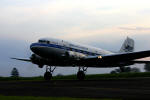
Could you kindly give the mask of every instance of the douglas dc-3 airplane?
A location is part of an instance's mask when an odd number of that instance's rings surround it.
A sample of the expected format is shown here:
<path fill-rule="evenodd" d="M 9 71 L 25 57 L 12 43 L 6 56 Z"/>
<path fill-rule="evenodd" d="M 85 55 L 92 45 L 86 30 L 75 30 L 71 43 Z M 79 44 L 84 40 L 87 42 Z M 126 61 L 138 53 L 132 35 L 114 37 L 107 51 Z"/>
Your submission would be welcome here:
<path fill-rule="evenodd" d="M 40 68 L 43 68 L 44 65 L 46 65 L 46 71 L 44 75 L 44 79 L 46 80 L 50 80 L 52 78 L 52 74 L 56 67 L 57 66 L 68 67 L 70 66 L 79 67 L 77 74 L 77 78 L 82 81 L 85 77 L 85 71 L 86 73 L 88 67 L 106 68 L 109 67 L 120 67 L 121 70 L 124 71 L 124 66 L 132 65 L 136 63 L 146 63 L 150 61 L 140 61 L 136 59 L 138 59 L 150 56 L 150 50 L 145 51 L 133 52 L 134 50 L 134 40 L 128 37 L 127 38 L 123 44 L 119 52 L 115 53 L 98 48 L 87 46 L 75 43 L 68 42 L 63 40 L 50 38 L 45 38 L 39 39 L 39 41 L 30 45 L 30 49 L 31 49 L 33 53 L 30 59 L 25 59 L 15 58 L 11 58 L 14 59 L 23 61 L 32 62 L 33 64 L 37 64 Z"/>

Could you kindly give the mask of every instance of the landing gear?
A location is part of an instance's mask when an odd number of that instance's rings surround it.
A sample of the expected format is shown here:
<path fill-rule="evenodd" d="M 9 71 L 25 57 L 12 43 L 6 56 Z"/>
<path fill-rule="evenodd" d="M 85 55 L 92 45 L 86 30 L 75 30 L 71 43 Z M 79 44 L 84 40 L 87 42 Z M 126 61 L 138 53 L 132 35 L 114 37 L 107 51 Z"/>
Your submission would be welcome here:
<path fill-rule="evenodd" d="M 85 74 L 87 70 L 88 67 L 84 68 L 86 67 L 79 67 L 77 74 L 77 79 L 82 80 L 86 79 L 85 78 Z"/>
<path fill-rule="evenodd" d="M 44 79 L 48 81 L 51 80 L 52 76 L 53 75 L 49 72 L 45 72 L 44 77 Z"/>
<path fill-rule="evenodd" d="M 44 79 L 48 81 L 52 79 L 52 74 L 56 68 L 57 67 L 52 68 L 51 66 L 46 66 L 46 71 L 44 75 Z"/>

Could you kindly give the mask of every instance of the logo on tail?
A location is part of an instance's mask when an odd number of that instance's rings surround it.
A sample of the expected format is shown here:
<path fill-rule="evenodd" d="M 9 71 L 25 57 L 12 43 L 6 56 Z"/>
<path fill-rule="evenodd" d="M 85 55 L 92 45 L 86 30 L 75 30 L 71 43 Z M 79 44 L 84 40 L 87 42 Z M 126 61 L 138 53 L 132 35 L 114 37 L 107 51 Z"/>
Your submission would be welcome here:
<path fill-rule="evenodd" d="M 133 52 L 134 50 L 134 40 L 128 37 L 127 38 L 124 42 L 119 52 Z"/>

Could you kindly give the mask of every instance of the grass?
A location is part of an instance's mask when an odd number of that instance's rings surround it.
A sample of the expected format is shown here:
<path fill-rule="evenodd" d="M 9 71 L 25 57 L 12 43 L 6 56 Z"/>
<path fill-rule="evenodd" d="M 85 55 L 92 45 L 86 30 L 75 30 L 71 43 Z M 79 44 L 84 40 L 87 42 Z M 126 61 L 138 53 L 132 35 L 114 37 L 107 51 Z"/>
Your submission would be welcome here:
<path fill-rule="evenodd" d="M 138 73 L 125 73 L 111 74 L 98 74 L 86 75 L 86 80 L 92 79 L 96 80 L 94 79 L 98 80 L 100 79 L 104 79 L 115 78 L 113 79 L 120 78 L 128 78 L 143 77 L 150 77 L 150 72 L 140 72 Z M 64 80 L 62 79 L 69 79 L 67 80 L 76 79 L 76 75 L 68 75 L 66 76 L 55 76 L 53 79 L 55 80 L 60 79 Z"/>
<path fill-rule="evenodd" d="M 119 99 L 97 99 L 83 98 L 76 98 L 62 97 L 40 97 L 26 96 L 0 96 L 0 100 L 121 100 Z"/>
<path fill-rule="evenodd" d="M 22 81 L 41 81 L 45 79 L 41 76 L 37 77 L 0 77 L 0 81 L 12 81 L 12 80 L 16 81 L 16 80 L 20 81 L 24 80 Z"/>
<path fill-rule="evenodd" d="M 128 78 L 143 77 L 150 77 L 150 72 L 142 72 L 138 73 L 126 73 L 112 74 L 100 74 L 86 75 L 86 80 L 94 80 L 107 79 L 111 79 L 109 78 L 113 79 L 124 78 Z M 17 77 L 19 78 L 11 77 L 0 77 L 0 81 L 7 81 L 16 80 L 23 81 L 21 80 L 26 81 L 42 81 L 45 79 L 41 76 L 37 77 Z M 52 80 L 76 80 L 76 78 L 77 80 L 76 75 L 67 75 L 65 76 L 54 76 Z"/>
<path fill-rule="evenodd" d="M 121 78 L 133 78 L 146 77 L 150 77 L 150 72 L 139 72 L 137 73 L 126 73 L 112 74 L 102 74 L 88 75 L 87 74 L 86 79 L 104 79 L 113 78 L 111 79 L 116 78 L 114 79 Z"/>

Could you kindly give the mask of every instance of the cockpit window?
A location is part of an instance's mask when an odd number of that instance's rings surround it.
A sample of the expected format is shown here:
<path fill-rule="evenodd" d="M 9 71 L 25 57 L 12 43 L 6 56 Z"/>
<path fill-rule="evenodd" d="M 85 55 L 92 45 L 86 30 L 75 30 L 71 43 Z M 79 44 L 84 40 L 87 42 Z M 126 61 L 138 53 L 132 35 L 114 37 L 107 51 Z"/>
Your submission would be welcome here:
<path fill-rule="evenodd" d="M 39 40 L 39 43 L 45 43 L 45 40 Z"/>
<path fill-rule="evenodd" d="M 49 44 L 50 42 L 46 40 L 40 40 L 37 42 L 41 43 L 45 43 Z"/>

